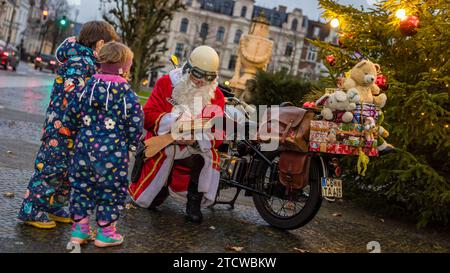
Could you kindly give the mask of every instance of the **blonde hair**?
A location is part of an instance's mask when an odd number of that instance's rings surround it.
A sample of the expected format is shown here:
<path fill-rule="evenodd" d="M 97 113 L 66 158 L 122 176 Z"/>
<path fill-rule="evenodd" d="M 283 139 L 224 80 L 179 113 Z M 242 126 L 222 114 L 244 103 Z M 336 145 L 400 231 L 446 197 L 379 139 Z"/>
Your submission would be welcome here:
<path fill-rule="evenodd" d="M 106 64 L 117 64 L 115 63 L 125 64 L 125 63 L 133 60 L 134 54 L 129 47 L 128 47 L 122 43 L 118 42 L 108 42 L 110 43 L 105 44 L 100 51 L 97 58 L 99 63 L 101 64 L 105 63 Z"/>

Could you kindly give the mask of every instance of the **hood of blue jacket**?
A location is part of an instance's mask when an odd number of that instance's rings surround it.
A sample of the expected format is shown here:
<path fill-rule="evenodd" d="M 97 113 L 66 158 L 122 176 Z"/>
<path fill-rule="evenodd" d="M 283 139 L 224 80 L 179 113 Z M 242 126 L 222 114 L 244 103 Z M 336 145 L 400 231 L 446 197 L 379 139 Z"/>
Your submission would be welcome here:
<path fill-rule="evenodd" d="M 93 61 L 91 62 L 95 62 L 94 51 L 93 49 L 84 46 L 78 43 L 74 37 L 70 37 L 65 40 L 57 49 L 55 54 L 57 59 L 60 63 L 64 63 L 68 61 L 70 58 L 77 57 L 88 57 Z"/>

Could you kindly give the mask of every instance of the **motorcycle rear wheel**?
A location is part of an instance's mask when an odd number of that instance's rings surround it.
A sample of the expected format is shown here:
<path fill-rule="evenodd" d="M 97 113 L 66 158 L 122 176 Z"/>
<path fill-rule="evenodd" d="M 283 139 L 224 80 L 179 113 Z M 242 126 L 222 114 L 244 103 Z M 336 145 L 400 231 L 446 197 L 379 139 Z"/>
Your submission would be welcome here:
<path fill-rule="evenodd" d="M 314 157 L 311 160 L 309 179 L 309 184 L 298 194 L 304 199 L 304 202 L 298 202 L 273 196 L 273 187 L 280 186 L 278 181 L 270 181 L 271 168 L 265 163 L 265 165 L 262 169 L 263 171 L 256 181 L 257 188 L 271 195 L 271 199 L 264 196 L 259 194 L 253 194 L 253 202 L 258 212 L 265 221 L 274 227 L 285 230 L 291 230 L 299 228 L 310 222 L 315 216 L 319 210 L 322 204 L 321 183 L 321 177 L 324 175 L 322 170 L 320 158 Z M 266 155 L 270 160 L 274 161 L 279 158 L 279 152 L 267 153 Z M 290 201 L 291 211 L 293 205 L 295 209 L 291 216 L 281 212 L 290 210 L 284 208 Z M 305 204 L 297 211 L 297 204 L 301 203 Z M 277 199 L 281 207 L 274 204 Z"/>

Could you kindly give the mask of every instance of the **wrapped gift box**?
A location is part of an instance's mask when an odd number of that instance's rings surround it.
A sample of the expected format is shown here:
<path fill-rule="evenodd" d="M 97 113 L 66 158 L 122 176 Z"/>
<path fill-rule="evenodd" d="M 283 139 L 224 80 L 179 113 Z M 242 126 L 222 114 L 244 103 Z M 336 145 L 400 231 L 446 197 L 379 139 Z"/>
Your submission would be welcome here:
<path fill-rule="evenodd" d="M 359 123 L 359 124 L 363 123 L 365 118 L 370 117 L 374 118 L 376 122 L 377 121 L 379 116 L 378 111 L 375 105 L 374 104 L 364 103 L 362 104 L 358 103 L 356 104 L 356 108 L 353 112 L 352 110 L 354 116 L 353 123 Z"/>
<path fill-rule="evenodd" d="M 377 140 L 371 141 L 366 141 L 364 129 L 362 125 L 355 123 L 338 123 L 322 120 L 311 121 L 311 128 L 310 135 L 309 150 L 313 152 L 317 152 L 347 155 L 358 155 L 358 148 L 361 146 L 366 155 L 371 156 L 378 156 L 378 152 L 376 148 L 377 144 Z"/>
<path fill-rule="evenodd" d="M 357 103 L 356 105 L 356 109 L 352 112 L 354 117 L 352 122 L 362 124 L 365 118 L 370 117 L 374 118 L 376 122 L 379 118 L 379 114 L 377 109 L 375 105 L 374 104 L 364 103 L 363 104 Z M 334 117 L 333 121 L 337 123 L 342 123 L 342 117 L 346 111 L 333 111 Z M 361 120 L 361 115 L 363 118 L 363 120 Z"/>

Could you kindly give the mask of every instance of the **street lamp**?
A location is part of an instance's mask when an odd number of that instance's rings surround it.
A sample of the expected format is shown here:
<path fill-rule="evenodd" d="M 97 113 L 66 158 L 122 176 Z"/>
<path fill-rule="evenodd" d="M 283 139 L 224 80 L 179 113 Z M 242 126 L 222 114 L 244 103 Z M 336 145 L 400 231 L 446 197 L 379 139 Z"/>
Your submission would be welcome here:
<path fill-rule="evenodd" d="M 47 19 L 49 14 L 48 10 L 43 10 L 42 14 L 43 16 L 43 20 L 46 20 Z"/>

